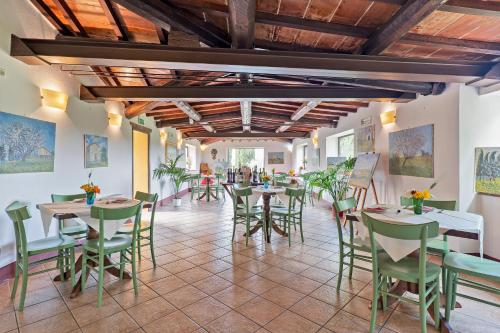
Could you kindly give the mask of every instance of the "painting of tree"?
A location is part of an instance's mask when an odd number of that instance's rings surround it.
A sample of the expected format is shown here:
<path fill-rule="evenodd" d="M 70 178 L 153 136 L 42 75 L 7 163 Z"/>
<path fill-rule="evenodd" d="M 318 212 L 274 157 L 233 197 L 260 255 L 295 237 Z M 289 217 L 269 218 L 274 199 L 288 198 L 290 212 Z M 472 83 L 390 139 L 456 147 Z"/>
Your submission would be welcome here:
<path fill-rule="evenodd" d="M 496 195 L 500 195 L 500 148 L 476 148 L 475 153 L 475 192 Z"/>
<path fill-rule="evenodd" d="M 410 176 L 432 178 L 434 175 L 433 160 L 433 140 L 434 126 L 433 124 L 407 129 L 396 132 L 389 133 L 389 173 L 393 175 L 405 175 Z"/>
<path fill-rule="evenodd" d="M 12 114 L 0 112 L 0 173 L 52 172 L 54 168 L 55 130 L 55 124 Z"/>

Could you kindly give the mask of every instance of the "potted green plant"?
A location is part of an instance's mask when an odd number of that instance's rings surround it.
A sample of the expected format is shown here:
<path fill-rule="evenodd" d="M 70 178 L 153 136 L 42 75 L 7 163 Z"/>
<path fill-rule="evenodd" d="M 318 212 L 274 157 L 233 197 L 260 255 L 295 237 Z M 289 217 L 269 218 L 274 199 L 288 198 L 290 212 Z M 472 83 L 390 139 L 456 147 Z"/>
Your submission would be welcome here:
<path fill-rule="evenodd" d="M 178 166 L 179 161 L 182 156 L 182 154 L 173 159 L 169 159 L 166 163 L 161 163 L 153 172 L 153 178 L 159 180 L 163 180 L 166 176 L 170 180 L 174 194 L 174 198 L 173 200 L 175 208 L 181 206 L 181 199 L 179 195 L 180 190 L 183 183 L 187 182 L 190 178 L 190 176 L 186 169 Z"/>
<path fill-rule="evenodd" d="M 308 177 L 310 186 L 314 187 L 319 189 L 318 194 L 318 200 L 322 199 L 325 192 L 328 193 L 334 202 L 340 200 L 345 199 L 350 186 L 348 184 L 350 175 L 355 163 L 355 158 L 350 158 L 343 162 L 330 168 L 312 173 Z M 332 202 L 332 210 L 335 215 L 335 210 Z"/>

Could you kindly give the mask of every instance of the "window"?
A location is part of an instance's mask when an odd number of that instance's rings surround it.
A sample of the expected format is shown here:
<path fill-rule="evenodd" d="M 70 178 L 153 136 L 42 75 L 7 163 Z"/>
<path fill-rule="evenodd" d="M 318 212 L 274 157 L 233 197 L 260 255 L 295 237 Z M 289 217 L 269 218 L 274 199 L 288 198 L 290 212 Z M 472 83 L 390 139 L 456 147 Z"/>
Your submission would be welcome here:
<path fill-rule="evenodd" d="M 305 170 L 307 165 L 308 159 L 308 148 L 307 144 L 302 144 L 304 145 L 299 146 L 297 150 L 297 168 L 303 167 Z"/>
<path fill-rule="evenodd" d="M 229 150 L 229 156 L 228 160 L 230 161 L 232 168 L 237 168 L 245 166 L 252 168 L 255 166 L 258 168 L 264 168 L 264 148 L 233 148 Z"/>
<path fill-rule="evenodd" d="M 189 170 L 196 170 L 197 163 L 196 158 L 196 147 L 192 145 L 186 143 L 185 148 L 185 152 L 186 168 Z"/>
<path fill-rule="evenodd" d="M 338 137 L 338 156 L 341 157 L 353 157 L 354 155 L 354 134 L 349 134 L 342 136 Z"/>

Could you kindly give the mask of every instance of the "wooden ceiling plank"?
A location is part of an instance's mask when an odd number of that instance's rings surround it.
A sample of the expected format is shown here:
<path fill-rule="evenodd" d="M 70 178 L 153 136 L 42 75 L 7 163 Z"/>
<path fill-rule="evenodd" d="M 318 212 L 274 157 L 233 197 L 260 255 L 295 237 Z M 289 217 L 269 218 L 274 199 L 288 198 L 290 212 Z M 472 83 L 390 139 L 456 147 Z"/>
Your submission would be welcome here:
<path fill-rule="evenodd" d="M 183 9 L 173 7 L 167 3 L 160 0 L 150 0 L 146 2 L 141 0 L 112 0 L 129 10 L 145 18 L 163 29 L 168 30 L 172 27 L 190 34 L 198 35 L 201 41 L 210 46 L 217 47 L 226 47 L 230 46 L 229 39 L 226 33 L 215 26 L 202 20 L 194 15 Z"/>
<path fill-rule="evenodd" d="M 482 1 L 474 0 L 448 0 L 444 5 L 439 8 L 439 10 L 444 11 L 463 14 L 472 15 L 499 17 L 500 15 L 500 2 L 496 1 L 480 0 Z"/>
<path fill-rule="evenodd" d="M 108 20 L 113 27 L 115 33 L 120 40 L 131 40 L 130 35 L 125 22 L 121 14 L 112 0 L 99 0 L 100 5 L 102 9 Z"/>
<path fill-rule="evenodd" d="M 419 23 L 442 5 L 447 0 L 408 0 L 393 16 L 390 20 L 374 33 L 369 38 L 364 44 L 361 49 L 361 54 L 375 55 L 379 54 L 396 42 L 406 34 L 416 25 Z"/>
<path fill-rule="evenodd" d="M 66 26 L 57 16 L 43 0 L 30 0 L 31 2 L 40 12 L 54 27 L 60 34 L 67 35 L 75 35 L 75 33 Z"/>
<path fill-rule="evenodd" d="M 274 133 L 275 132 L 263 133 L 248 132 L 244 133 L 214 133 L 186 134 L 186 138 L 255 138 L 259 139 L 268 138 L 306 138 L 309 134 L 306 132 L 296 132 Z"/>
<path fill-rule="evenodd" d="M 65 0 L 52 0 L 53 2 L 61 13 L 65 16 L 69 23 L 73 31 L 77 32 L 80 36 L 84 37 L 88 37 L 88 35 L 85 29 L 78 19 Z"/>

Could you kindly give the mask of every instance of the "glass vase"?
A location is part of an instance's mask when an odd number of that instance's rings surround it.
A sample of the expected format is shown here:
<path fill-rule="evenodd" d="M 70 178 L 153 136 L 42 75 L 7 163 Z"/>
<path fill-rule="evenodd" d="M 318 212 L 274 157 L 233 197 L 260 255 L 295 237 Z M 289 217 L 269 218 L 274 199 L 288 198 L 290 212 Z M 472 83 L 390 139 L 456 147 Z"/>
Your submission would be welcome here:
<path fill-rule="evenodd" d="M 423 199 L 419 199 L 413 198 L 413 209 L 415 214 L 417 215 L 421 215 L 423 210 Z"/>
<path fill-rule="evenodd" d="M 266 180 L 263 184 L 264 189 L 268 189 L 269 187 L 269 182 L 267 181 Z"/>
<path fill-rule="evenodd" d="M 95 198 L 95 193 L 93 192 L 87 192 L 86 195 L 86 202 L 88 206 L 90 206 L 94 204 Z"/>

